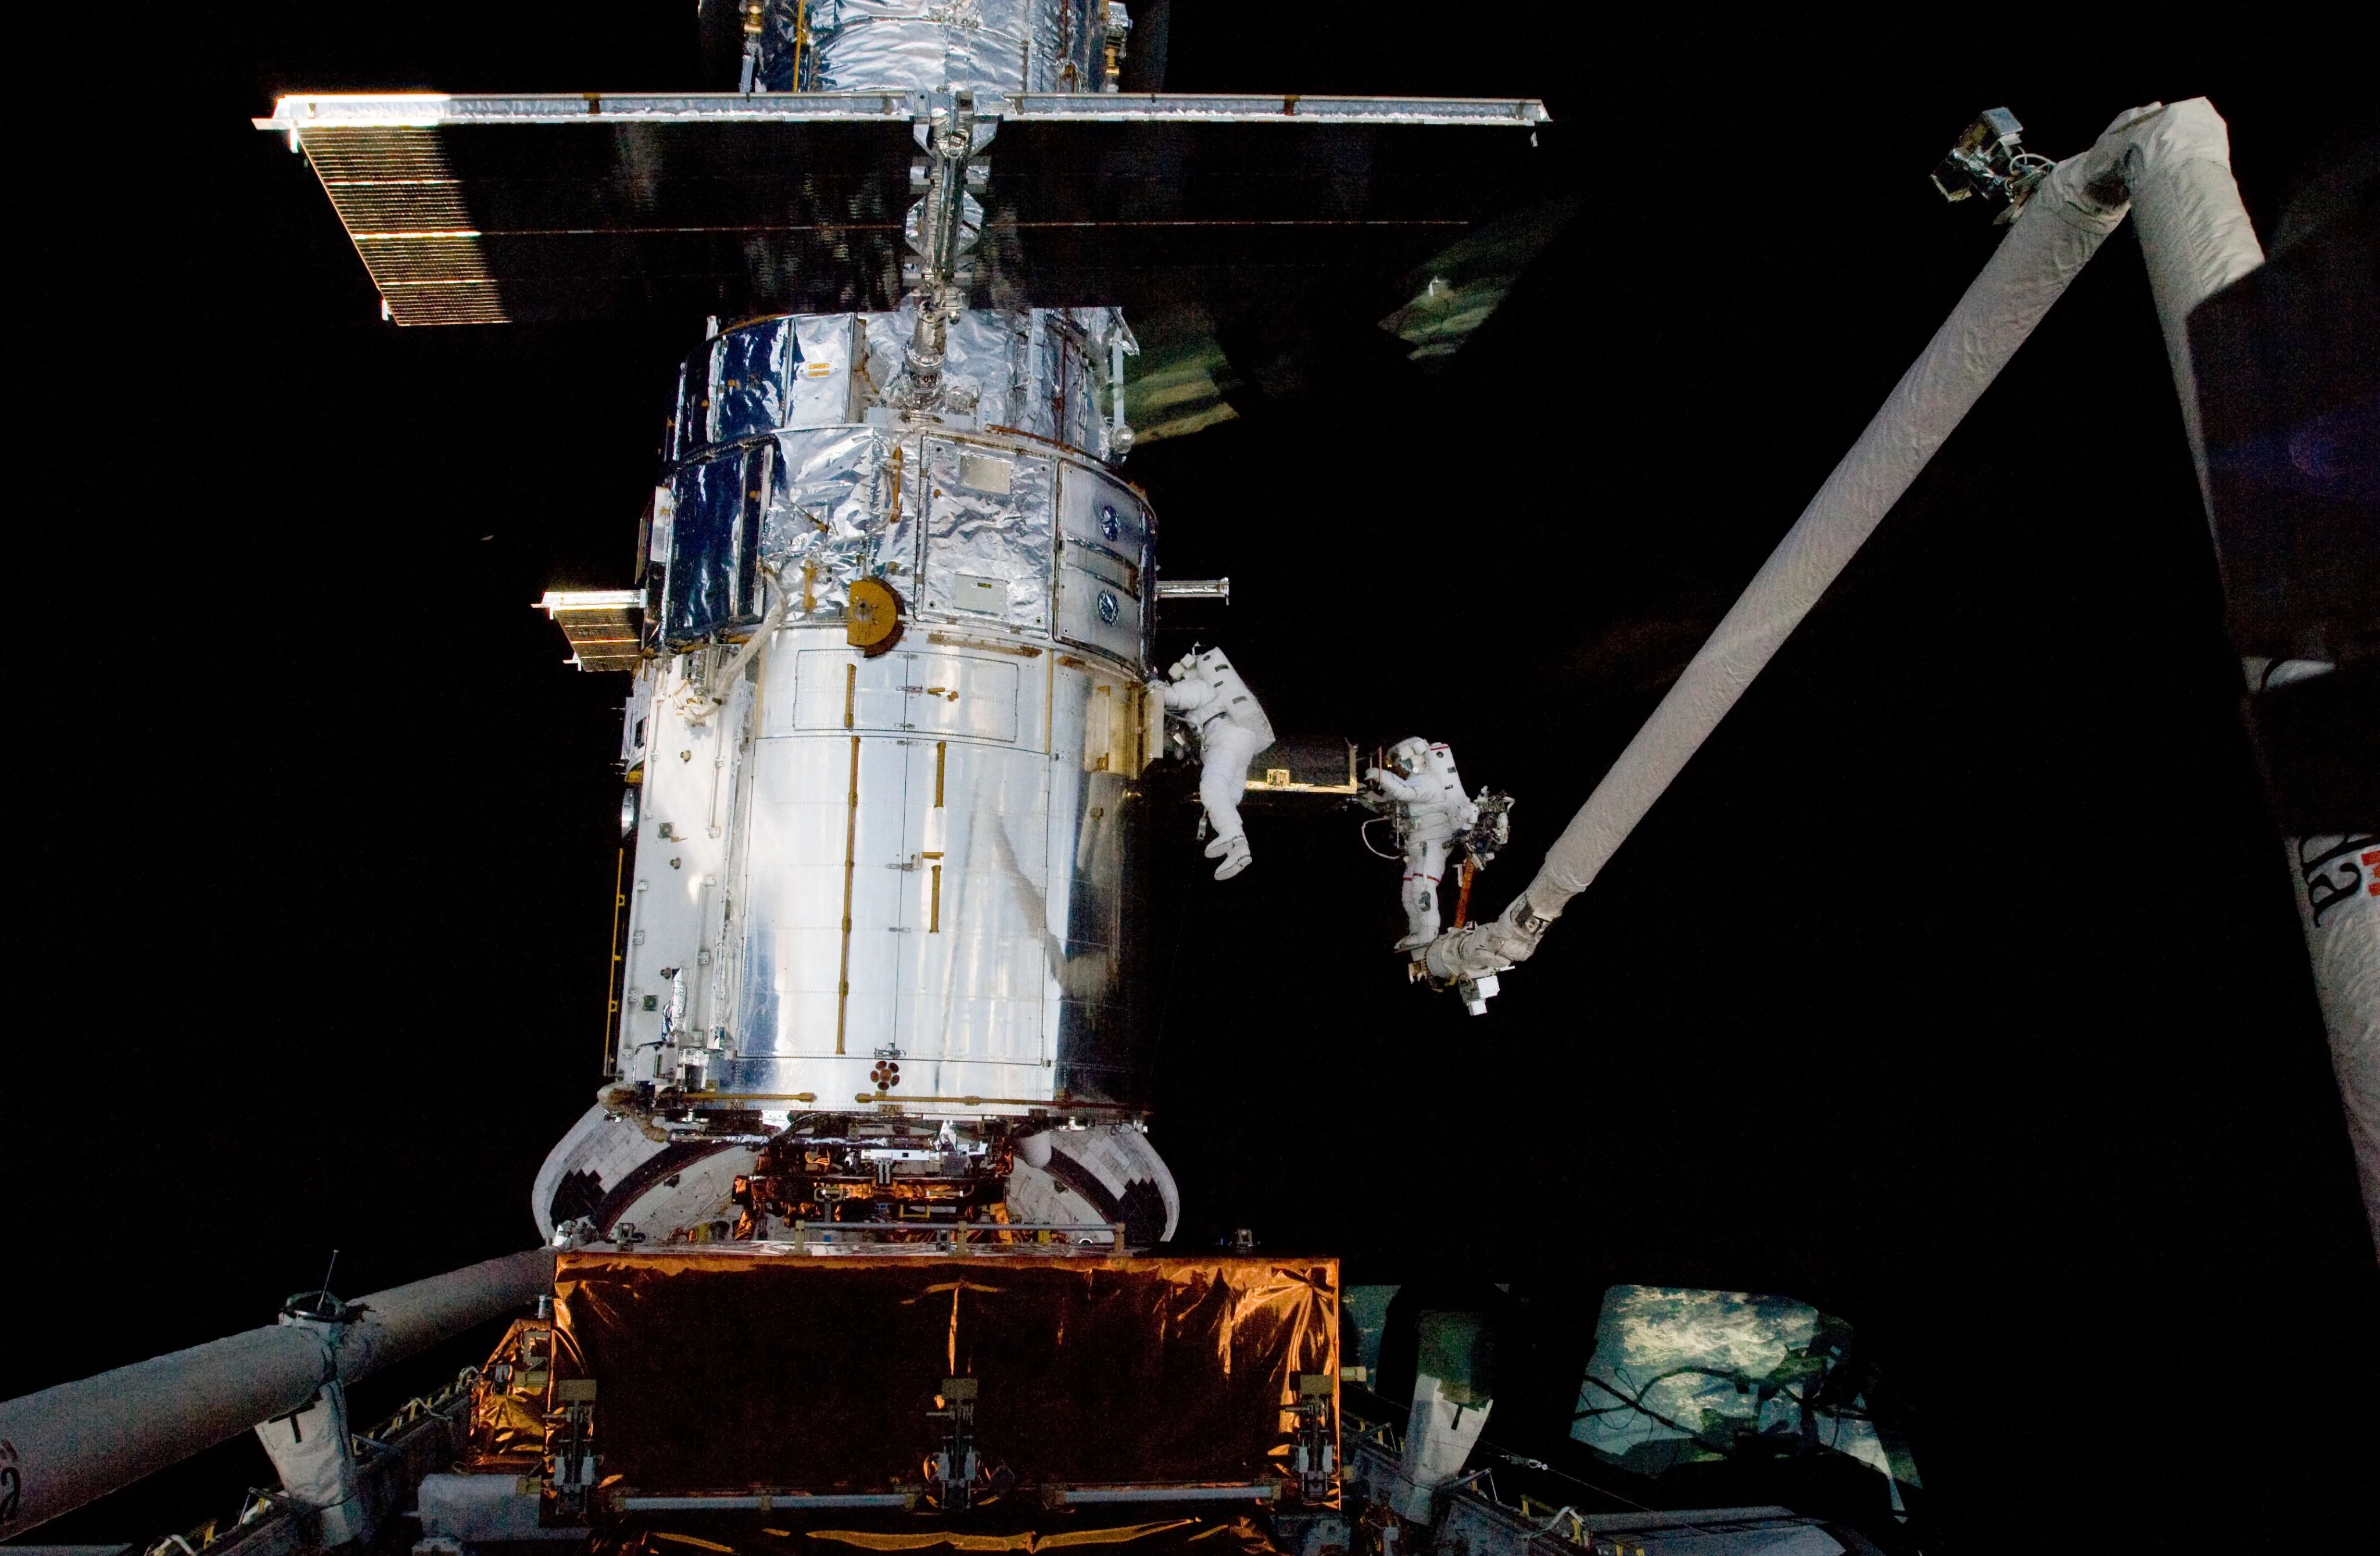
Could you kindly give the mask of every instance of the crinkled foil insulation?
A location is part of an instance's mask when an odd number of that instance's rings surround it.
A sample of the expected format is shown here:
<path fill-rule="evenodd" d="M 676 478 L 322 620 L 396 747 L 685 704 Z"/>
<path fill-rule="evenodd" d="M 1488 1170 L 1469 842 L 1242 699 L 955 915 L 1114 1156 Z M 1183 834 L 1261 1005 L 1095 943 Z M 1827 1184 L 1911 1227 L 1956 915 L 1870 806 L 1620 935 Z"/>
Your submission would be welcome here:
<path fill-rule="evenodd" d="M 1084 90 L 1067 80 L 1068 54 L 1078 55 L 1075 82 L 1082 81 L 1081 61 L 1088 59 L 1079 21 L 1070 52 L 1062 28 L 1071 8 L 1058 0 L 771 0 L 763 40 L 760 83 L 768 91 L 924 90 L 993 93 Z M 807 28 L 809 41 L 795 81 L 796 29 Z"/>
<path fill-rule="evenodd" d="M 857 1256 L 593 1251 L 562 1254 L 556 1278 L 556 1377 L 596 1380 L 595 1428 L 605 1484 L 653 1496 L 789 1490 L 880 1491 L 912 1484 L 947 1426 L 931 1415 L 946 1377 L 976 1378 L 975 1439 L 985 1460 L 1007 1465 L 1022 1486 L 1254 1484 L 1287 1476 L 1299 1374 L 1338 1375 L 1339 1270 L 1335 1259 Z"/>
<path fill-rule="evenodd" d="M 492 1355 L 469 1391 L 466 1459 L 474 1472 L 536 1471 L 542 1465 L 545 1445 L 551 1325 L 543 1320 L 516 1319 Z"/>
<path fill-rule="evenodd" d="M 892 313 L 775 317 L 727 329 L 685 366 L 670 442 L 673 463 L 656 494 L 649 560 L 667 576 L 663 636 L 674 645 L 695 641 L 728 625 L 756 621 L 767 607 L 760 571 L 774 572 L 808 611 L 841 612 L 856 578 L 879 575 L 927 607 L 971 612 L 991 589 L 1002 625 L 1037 633 L 1048 630 L 1056 444 L 1096 461 L 1111 456 L 1111 349 L 1136 350 L 1120 314 L 1108 309 L 965 312 L 948 325 L 942 422 L 953 434 L 1007 444 L 1007 454 L 972 476 L 950 444 L 920 444 L 868 414 L 903 378 L 917 315 L 910 308 Z M 920 558 L 929 547 L 934 569 L 919 579 Z"/>

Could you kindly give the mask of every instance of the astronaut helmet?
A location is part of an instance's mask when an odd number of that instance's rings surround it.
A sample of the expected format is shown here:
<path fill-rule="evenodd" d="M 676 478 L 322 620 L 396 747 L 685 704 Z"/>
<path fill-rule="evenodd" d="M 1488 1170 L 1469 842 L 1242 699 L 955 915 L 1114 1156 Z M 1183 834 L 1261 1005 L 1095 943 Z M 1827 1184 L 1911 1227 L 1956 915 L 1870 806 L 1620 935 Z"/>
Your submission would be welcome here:
<path fill-rule="evenodd" d="M 1388 753 L 1390 764 L 1402 776 L 1410 777 L 1421 770 L 1427 760 L 1429 749 L 1428 743 L 1418 736 L 1399 741 Z"/>
<path fill-rule="evenodd" d="M 1199 660 L 1196 651 L 1174 662 L 1168 669 L 1167 675 L 1169 679 L 1178 683 L 1191 678 L 1198 673 Z"/>

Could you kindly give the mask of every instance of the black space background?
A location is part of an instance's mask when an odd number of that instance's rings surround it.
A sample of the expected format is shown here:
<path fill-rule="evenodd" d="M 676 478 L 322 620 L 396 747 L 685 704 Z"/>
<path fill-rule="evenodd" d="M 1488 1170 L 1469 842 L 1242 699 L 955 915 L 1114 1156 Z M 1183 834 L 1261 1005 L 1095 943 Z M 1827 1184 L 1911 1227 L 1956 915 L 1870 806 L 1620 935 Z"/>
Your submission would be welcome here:
<path fill-rule="evenodd" d="M 1791 1293 L 1852 1319 L 1901 1379 L 1950 1547 L 2313 1549 L 2374 1502 L 2380 1296 L 2277 844 L 2253 785 L 2207 540 L 2135 243 L 2121 229 L 1815 615 L 1485 1020 L 1402 986 L 1392 868 L 1361 851 L 1352 818 L 1258 816 L 1253 874 L 1217 887 L 1184 842 L 1165 866 L 1158 1139 L 1184 1188 L 1185 1245 L 1249 1225 L 1268 1246 L 1342 1252 L 1354 1281 L 1510 1280 L 1587 1315 L 1613 1279 Z M 616 808 L 616 678 L 576 675 L 533 600 L 546 586 L 624 583 L 673 366 L 701 323 L 394 332 L 305 164 L 246 122 L 285 89 L 632 90 L 692 80 L 690 5 L 260 5 L 86 21 L 18 56 L 45 104 L 18 138 L 16 561 L 17 791 L 0 1271 L 0 1397 L 261 1322 L 340 1246 L 339 1289 L 358 1293 L 527 1245 L 530 1176 L 595 1087 Z M 1562 128 L 1546 177 L 1591 203 L 1446 375 L 1424 381 L 1361 330 L 1311 391 L 1131 461 L 1161 511 L 1168 573 L 1234 577 L 1233 605 L 1182 609 L 1178 632 L 1227 645 L 1287 730 L 1450 739 L 1467 780 L 1519 794 L 1516 847 L 1482 887 L 1498 908 L 1981 264 L 1998 233 L 1934 197 L 1924 174 L 1977 108 L 2005 102 L 2059 155 L 2133 103 L 2207 93 L 2229 119 L 2242 193 L 2267 237 L 2313 157 L 2380 92 L 2346 30 L 2271 6 L 2186 31 L 2177 14 L 1938 13 L 1924 27 L 1527 7 L 1179 4 L 1170 88 L 1542 95 Z M 268 1470 L 241 1442 L 43 1535 L 148 1537 L 204 1516 Z"/>

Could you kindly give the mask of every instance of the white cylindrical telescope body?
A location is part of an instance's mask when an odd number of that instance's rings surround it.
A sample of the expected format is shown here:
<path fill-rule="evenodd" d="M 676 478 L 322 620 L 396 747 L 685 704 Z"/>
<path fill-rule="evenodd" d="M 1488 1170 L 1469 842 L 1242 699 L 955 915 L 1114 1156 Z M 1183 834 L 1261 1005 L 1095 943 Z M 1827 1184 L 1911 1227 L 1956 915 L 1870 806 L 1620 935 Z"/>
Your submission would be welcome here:
<path fill-rule="evenodd" d="M 552 1153 L 533 1194 L 542 1229 L 579 1220 L 606 1234 L 649 1221 L 660 1235 L 720 1236 L 735 1213 L 724 1197 L 746 1169 L 783 1176 L 762 1145 L 806 1114 L 943 1119 L 992 1164 L 1034 1114 L 1069 1125 L 1062 1185 L 1026 1160 L 1007 1197 L 1071 1224 L 1074 1201 L 1160 1236 L 1179 1210 L 1169 1175 L 1138 1130 L 1147 1104 L 1138 775 L 1151 756 L 1147 674 L 1154 524 L 1141 497 L 1107 467 L 1129 446 L 1119 379 L 1135 343 L 1112 309 L 965 310 L 996 126 L 958 99 L 1111 91 L 1105 7 L 1050 0 L 984 0 L 957 11 L 919 0 L 768 0 L 754 84 L 761 91 L 902 91 L 927 95 L 905 228 L 911 296 L 898 312 L 751 319 L 719 334 L 685 371 L 645 553 L 647 651 L 627 713 L 623 762 L 640 794 L 625 886 L 612 1089 Z M 945 1143 L 868 1146 L 878 1173 L 982 1181 L 948 1127 Z M 902 626 L 892 642 L 865 629 L 891 609 Z"/>
<path fill-rule="evenodd" d="M 980 1117 L 1068 1106 L 1141 1112 L 1147 1063 L 1138 1037 L 1136 780 L 1146 760 L 1147 615 L 1153 523 L 1145 503 L 1099 459 L 1113 429 L 1102 413 L 1109 350 L 1129 342 L 1114 313 L 964 313 L 948 329 L 944 398 L 967 409 L 907 414 L 872 403 L 899 374 L 912 323 L 906 313 L 759 320 L 721 335 L 687 370 L 671 468 L 656 498 L 648 577 L 663 653 L 638 676 L 625 756 L 640 789 L 615 1071 L 621 1081 L 771 1114 L 884 1102 L 924 1116 Z M 872 654 L 848 641 L 852 589 L 862 578 L 891 587 L 903 602 L 899 641 Z M 737 661 L 734 638 L 763 634 Z"/>

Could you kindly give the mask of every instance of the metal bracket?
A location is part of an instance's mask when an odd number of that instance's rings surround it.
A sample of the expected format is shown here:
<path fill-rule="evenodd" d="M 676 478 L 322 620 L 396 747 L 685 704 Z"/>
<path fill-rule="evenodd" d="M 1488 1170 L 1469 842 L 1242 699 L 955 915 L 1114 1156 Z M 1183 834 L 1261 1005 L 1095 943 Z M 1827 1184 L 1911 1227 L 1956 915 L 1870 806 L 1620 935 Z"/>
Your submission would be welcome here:
<path fill-rule="evenodd" d="M 979 1388 L 979 1380 L 972 1377 L 945 1377 L 940 1393 L 944 1407 L 928 1413 L 929 1417 L 947 1422 L 942 1442 L 931 1460 L 938 1505 L 946 1513 L 969 1508 L 979 1460 L 973 1442 L 973 1417 Z"/>
<path fill-rule="evenodd" d="M 1297 1477 L 1300 1499 L 1310 1504 L 1325 1504 L 1332 1493 L 1338 1476 L 1337 1428 L 1334 1408 L 1338 1378 L 1331 1373 L 1310 1373 L 1297 1376 L 1296 1428 L 1291 1465 Z"/>
<path fill-rule="evenodd" d="M 548 1488 L 559 1523 L 573 1525 L 585 1521 L 590 1491 L 598 1480 L 598 1459 L 593 1434 L 593 1417 L 597 1389 L 595 1379 L 555 1379 L 552 1389 L 552 1399 L 561 1411 L 563 1433 L 554 1452 Z"/>
<path fill-rule="evenodd" d="M 949 320 L 965 309 L 974 277 L 972 258 L 987 217 L 978 195 L 988 190 L 990 164 L 977 159 L 995 136 L 1000 122 L 996 113 L 978 114 L 973 92 L 921 94 L 913 131 L 925 155 L 912 162 L 909 187 L 921 194 L 905 213 L 903 237 L 913 257 L 903 261 L 903 276 L 918 313 L 902 376 L 887 398 L 906 410 L 933 410 L 944 404 L 943 369 Z"/>

